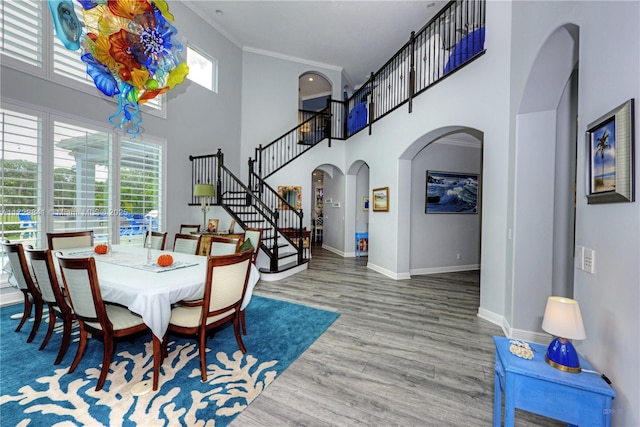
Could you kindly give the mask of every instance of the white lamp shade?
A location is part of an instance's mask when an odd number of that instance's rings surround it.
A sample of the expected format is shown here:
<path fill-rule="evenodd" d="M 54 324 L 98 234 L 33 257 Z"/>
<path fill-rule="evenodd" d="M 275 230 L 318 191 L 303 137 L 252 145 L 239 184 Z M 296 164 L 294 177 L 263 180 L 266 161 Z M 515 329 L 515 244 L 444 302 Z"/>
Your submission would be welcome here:
<path fill-rule="evenodd" d="M 196 184 L 194 188 L 194 196 L 201 197 L 211 197 L 215 196 L 215 190 L 213 185 L 211 184 Z"/>
<path fill-rule="evenodd" d="M 562 297 L 552 296 L 548 298 L 542 325 L 542 329 L 552 335 L 561 338 L 581 340 L 587 338 L 584 327 L 578 302 L 572 299 Z"/>

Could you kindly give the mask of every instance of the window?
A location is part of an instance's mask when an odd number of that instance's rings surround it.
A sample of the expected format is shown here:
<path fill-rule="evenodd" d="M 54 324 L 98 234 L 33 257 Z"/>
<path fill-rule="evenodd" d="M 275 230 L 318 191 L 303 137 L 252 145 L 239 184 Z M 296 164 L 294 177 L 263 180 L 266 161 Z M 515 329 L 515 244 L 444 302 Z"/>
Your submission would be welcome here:
<path fill-rule="evenodd" d="M 120 243 L 138 244 L 142 246 L 144 239 L 144 233 L 148 226 L 148 220 L 146 216 L 149 211 L 157 209 L 159 213 L 158 218 L 153 218 L 151 226 L 155 231 L 159 229 L 158 225 L 162 218 L 162 147 L 159 143 L 140 141 L 141 138 L 122 140 L 120 151 L 120 209 L 123 215 L 120 227 Z"/>
<path fill-rule="evenodd" d="M 189 45 L 187 48 L 187 64 L 189 68 L 188 79 L 216 93 L 217 93 L 217 60 L 209 58 Z"/>
<path fill-rule="evenodd" d="M 42 50 L 43 43 L 42 26 L 42 2 L 31 0 L 29 1 L 4 1 L 0 2 L 0 30 L 2 38 L 0 51 L 2 54 L 35 67 L 42 68 L 43 65 L 42 60 L 43 55 Z"/>
<path fill-rule="evenodd" d="M 39 145 L 41 130 L 41 120 L 38 116 L 0 109 L 2 145 L 2 169 L 0 173 L 2 218 L 1 231 L 2 236 L 10 240 L 17 240 L 34 245 L 41 234 L 41 207 L 38 189 L 41 175 L 39 156 Z"/>
<path fill-rule="evenodd" d="M 140 135 L 133 139 L 127 139 L 107 129 L 100 129 L 57 117 L 47 112 L 0 109 L 0 120 L 2 156 L 2 169 L 0 173 L 1 231 L 3 237 L 40 247 L 46 247 L 46 232 L 93 230 L 97 241 L 105 241 L 110 237 L 114 243 L 142 245 L 146 225 L 144 217 L 150 210 L 159 210 L 159 216 L 153 220 L 152 227 L 158 230 L 165 208 L 163 204 L 165 140 Z M 52 140 L 53 144 L 45 143 Z"/>
<path fill-rule="evenodd" d="M 92 130 L 55 120 L 54 127 L 53 179 L 53 200 L 51 213 L 54 232 L 73 231 L 92 229 L 96 240 L 107 240 L 109 233 L 109 214 L 112 210 L 109 201 L 110 187 L 109 173 L 111 169 L 111 137 L 109 133 Z"/>

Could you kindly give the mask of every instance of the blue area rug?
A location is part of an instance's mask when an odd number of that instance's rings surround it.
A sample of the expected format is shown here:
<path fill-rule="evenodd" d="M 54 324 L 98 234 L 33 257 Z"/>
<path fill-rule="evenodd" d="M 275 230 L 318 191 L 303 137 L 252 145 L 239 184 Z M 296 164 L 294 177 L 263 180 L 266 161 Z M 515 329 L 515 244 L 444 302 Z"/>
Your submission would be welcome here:
<path fill-rule="evenodd" d="M 81 425 L 96 426 L 226 426 L 244 409 L 324 332 L 340 314 L 267 298 L 254 296 L 246 311 L 247 336 L 242 337 L 248 352 L 243 355 L 238 349 L 231 324 L 226 325 L 207 341 L 207 382 L 201 382 L 196 340 L 170 336 L 168 357 L 163 361 L 158 391 L 134 397 L 131 393 L 132 386 L 152 377 L 153 360 L 150 334 L 132 341 L 118 341 L 104 388 L 98 392 L 94 391 L 102 358 L 103 344 L 96 340 L 90 340 L 83 358 L 74 374 L 67 373 L 77 348 L 77 327 L 74 331 L 73 341 L 61 364 L 53 365 L 61 340 L 61 325 L 55 332 L 44 351 L 37 351 L 48 328 L 44 318 L 34 342 L 25 343 L 32 324 L 27 322 L 19 333 L 14 332 L 19 320 L 11 317 L 22 312 L 22 304 L 0 308 L 0 418 L 2 425 L 23 426 Z"/>

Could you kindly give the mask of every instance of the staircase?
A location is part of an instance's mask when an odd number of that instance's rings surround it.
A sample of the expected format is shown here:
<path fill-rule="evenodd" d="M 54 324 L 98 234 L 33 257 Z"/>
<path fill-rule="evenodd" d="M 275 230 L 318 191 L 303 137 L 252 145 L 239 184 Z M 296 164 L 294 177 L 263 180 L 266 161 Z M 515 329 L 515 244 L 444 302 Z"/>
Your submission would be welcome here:
<path fill-rule="evenodd" d="M 268 267 L 259 268 L 262 274 L 279 274 L 292 270 L 305 269 L 308 261 L 304 256 L 304 245 L 302 233 L 291 233 L 291 230 L 302 230 L 303 212 L 294 208 L 272 188 L 255 174 L 250 172 L 253 191 L 224 166 L 224 155 L 219 149 L 216 155 L 190 156 L 192 163 L 192 175 L 198 183 L 210 183 L 213 175 L 216 188 L 216 203 L 225 209 L 242 228 L 250 227 L 263 229 L 261 250 L 269 258 Z M 191 205 L 199 205 L 199 198 L 193 196 Z"/>
<path fill-rule="evenodd" d="M 192 183 L 216 183 L 218 203 L 243 227 L 263 228 L 262 251 L 269 257 L 269 267 L 261 269 L 261 273 L 278 274 L 306 267 L 308 260 L 304 256 L 303 213 L 292 206 L 264 181 L 326 138 L 330 148 L 332 139 L 345 140 L 366 128 L 371 135 L 373 124 L 406 103 L 410 114 L 413 109 L 413 99 L 444 78 L 450 76 L 484 54 L 485 24 L 485 0 L 459 0 L 450 2 L 418 32 L 412 32 L 409 40 L 390 60 L 346 101 L 329 100 L 325 109 L 316 113 L 303 112 L 300 124 L 265 146 L 256 147 L 254 159 L 249 159 L 248 185 L 242 182 L 225 167 L 223 153 L 204 156 L 192 156 Z M 193 196 L 190 205 L 199 205 L 199 198 Z"/>

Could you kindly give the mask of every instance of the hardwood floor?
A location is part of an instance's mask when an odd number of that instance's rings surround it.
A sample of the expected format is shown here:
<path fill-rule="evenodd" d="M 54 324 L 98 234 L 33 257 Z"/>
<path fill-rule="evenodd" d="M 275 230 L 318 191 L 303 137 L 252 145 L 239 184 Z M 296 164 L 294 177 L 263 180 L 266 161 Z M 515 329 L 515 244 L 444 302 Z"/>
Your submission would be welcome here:
<path fill-rule="evenodd" d="M 278 282 L 258 282 L 255 294 L 299 303 L 341 313 L 335 323 L 241 414 L 232 423 L 236 426 L 280 426 L 284 425 L 331 426 L 371 425 L 380 426 L 492 426 L 494 355 L 493 335 L 503 335 L 500 328 L 476 316 L 479 304 L 479 275 L 478 271 L 416 276 L 408 280 L 395 281 L 366 268 L 367 258 L 342 258 L 320 248 L 313 248 L 313 256 L 308 270 Z M 554 426 L 563 424 L 528 413 L 516 411 L 516 426 Z"/>

